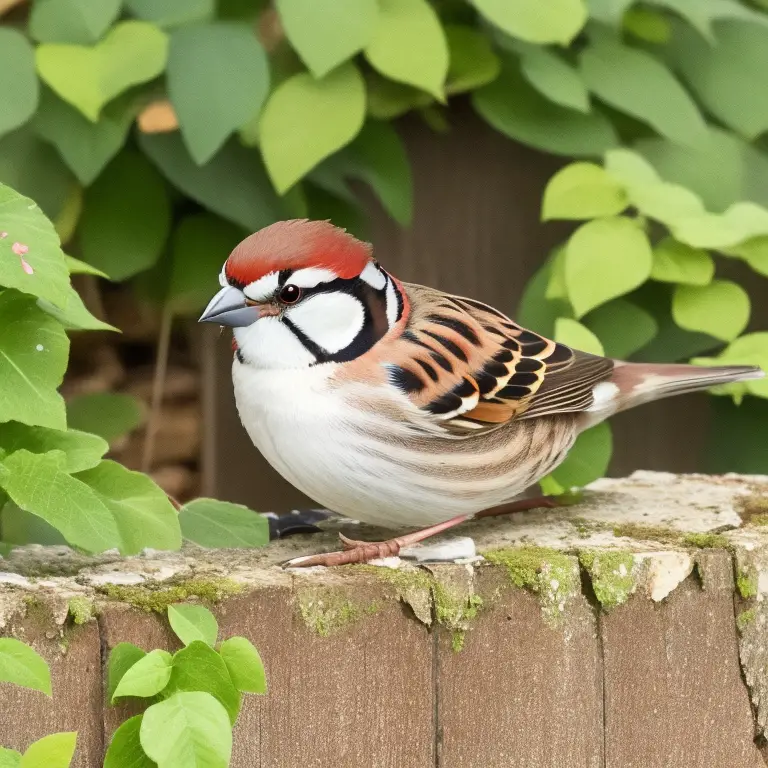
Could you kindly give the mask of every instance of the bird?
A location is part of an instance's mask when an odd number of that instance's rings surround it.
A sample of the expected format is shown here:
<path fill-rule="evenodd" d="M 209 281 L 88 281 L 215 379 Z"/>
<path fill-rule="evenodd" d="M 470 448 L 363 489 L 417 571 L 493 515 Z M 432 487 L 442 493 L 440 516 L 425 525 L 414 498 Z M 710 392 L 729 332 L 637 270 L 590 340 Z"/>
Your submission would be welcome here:
<path fill-rule="evenodd" d="M 504 313 L 481 301 L 398 280 L 377 261 L 371 246 L 327 221 L 297 219 L 276 222 L 243 239 L 226 259 L 219 276 L 220 288 L 198 320 L 233 329 L 233 391 L 240 419 L 252 442 L 277 472 L 310 498 L 344 517 L 394 530 L 416 529 L 376 543 L 342 538 L 342 550 L 305 557 L 295 564 L 334 566 L 396 556 L 401 549 L 477 516 L 558 503 L 555 499 L 521 499 L 521 494 L 562 463 L 580 433 L 619 412 L 664 397 L 765 376 L 759 367 L 732 365 L 719 367 L 628 362 L 579 351 L 517 324 Z"/>

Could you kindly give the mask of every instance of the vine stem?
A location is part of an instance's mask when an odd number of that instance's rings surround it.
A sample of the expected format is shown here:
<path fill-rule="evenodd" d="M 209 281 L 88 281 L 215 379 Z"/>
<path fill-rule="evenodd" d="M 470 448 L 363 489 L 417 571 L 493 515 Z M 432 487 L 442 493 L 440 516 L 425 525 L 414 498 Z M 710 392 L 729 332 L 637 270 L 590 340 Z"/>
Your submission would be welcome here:
<path fill-rule="evenodd" d="M 170 305 L 166 304 L 163 309 L 158 337 L 158 343 L 151 398 L 150 411 L 148 418 L 142 457 L 142 471 L 146 473 L 150 471 L 154 455 L 155 441 L 161 416 L 162 404 L 168 364 L 173 317 L 173 311 Z"/>

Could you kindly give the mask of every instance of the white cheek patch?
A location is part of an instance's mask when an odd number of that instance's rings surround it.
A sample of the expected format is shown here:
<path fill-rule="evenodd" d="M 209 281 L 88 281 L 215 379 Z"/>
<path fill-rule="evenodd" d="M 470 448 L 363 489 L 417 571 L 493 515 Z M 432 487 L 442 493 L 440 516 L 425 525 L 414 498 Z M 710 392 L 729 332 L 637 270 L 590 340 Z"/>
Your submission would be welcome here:
<path fill-rule="evenodd" d="M 279 369 L 308 367 L 316 362 L 315 356 L 307 350 L 290 329 L 276 317 L 263 317 L 249 326 L 234 329 L 235 338 L 248 364 L 258 368 Z"/>
<path fill-rule="evenodd" d="M 254 301 L 260 302 L 268 300 L 272 298 L 278 286 L 279 276 L 278 272 L 272 272 L 246 286 L 243 291 L 246 297 Z"/>
<path fill-rule="evenodd" d="M 333 272 L 326 269 L 313 267 L 301 269 L 294 271 L 287 280 L 285 284 L 291 284 L 303 288 L 312 288 L 322 283 L 327 283 L 337 279 L 338 276 Z"/>
<path fill-rule="evenodd" d="M 362 329 L 364 321 L 364 311 L 361 303 L 353 296 L 340 292 L 317 294 L 309 297 L 287 311 L 285 316 L 305 335 L 328 353 L 335 353 L 349 346 Z"/>
<path fill-rule="evenodd" d="M 225 287 L 229 284 L 226 276 L 225 267 L 226 269 L 226 262 L 219 275 L 219 282 L 221 287 Z"/>
<path fill-rule="evenodd" d="M 386 276 L 375 266 L 373 262 L 369 262 L 360 275 L 360 278 L 376 290 L 382 290 L 386 283 Z"/>

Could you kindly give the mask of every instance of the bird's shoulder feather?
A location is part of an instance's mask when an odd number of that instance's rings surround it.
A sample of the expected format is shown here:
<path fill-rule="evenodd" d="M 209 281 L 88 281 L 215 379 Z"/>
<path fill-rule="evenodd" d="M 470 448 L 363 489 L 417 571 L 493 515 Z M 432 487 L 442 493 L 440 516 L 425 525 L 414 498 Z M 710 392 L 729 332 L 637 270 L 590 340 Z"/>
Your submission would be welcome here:
<path fill-rule="evenodd" d="M 396 338 L 385 341 L 377 355 L 386 372 L 388 384 L 401 390 L 421 412 L 454 434 L 470 434 L 495 428 L 512 420 L 585 410 L 593 404 L 593 388 L 599 382 L 610 378 L 614 365 L 613 360 L 577 351 L 524 328 L 496 309 L 481 302 L 413 284 L 403 284 L 411 309 L 407 323 Z"/>

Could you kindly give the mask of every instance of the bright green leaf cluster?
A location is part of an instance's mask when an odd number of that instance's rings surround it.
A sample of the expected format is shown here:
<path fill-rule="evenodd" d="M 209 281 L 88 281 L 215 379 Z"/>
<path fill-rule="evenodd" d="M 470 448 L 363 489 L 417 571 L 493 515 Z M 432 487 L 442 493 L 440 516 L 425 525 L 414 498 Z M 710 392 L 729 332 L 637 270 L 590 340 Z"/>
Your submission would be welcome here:
<path fill-rule="evenodd" d="M 103 459 L 109 445 L 98 433 L 111 440 L 117 418 L 91 417 L 90 424 L 83 403 L 72 403 L 74 415 L 68 428 L 65 404 L 57 390 L 66 369 L 69 345 L 66 330 L 99 327 L 99 321 L 87 311 L 70 285 L 69 268 L 78 269 L 78 262 L 65 259 L 52 224 L 32 201 L 0 184 L 0 414 L 0 511 L 4 532 L 12 530 L 14 544 L 38 541 L 41 534 L 50 543 L 49 529 L 62 535 L 67 543 L 93 553 L 116 548 L 124 554 L 136 554 L 146 547 L 175 550 L 182 544 L 177 514 L 162 490 L 147 477 Z M 25 518 L 41 522 L 27 525 L 27 538 L 21 525 Z M 89 397 L 111 400 L 120 396 L 97 395 Z"/>
<path fill-rule="evenodd" d="M 240 708 L 243 693 L 266 694 L 267 686 L 263 664 L 255 647 L 245 637 L 232 637 L 217 645 L 218 625 L 212 613 L 201 605 L 179 604 L 168 607 L 170 626 L 186 647 L 172 655 L 162 650 L 144 651 L 129 643 L 120 643 L 111 651 L 108 672 L 108 695 L 112 703 L 127 697 L 139 697 L 150 703 L 145 712 L 126 721 L 114 733 L 105 758 L 104 768 L 121 768 L 129 765 L 135 768 L 150 768 L 155 764 L 183 768 L 194 765 L 227 767 L 232 749 L 232 733 Z"/>

